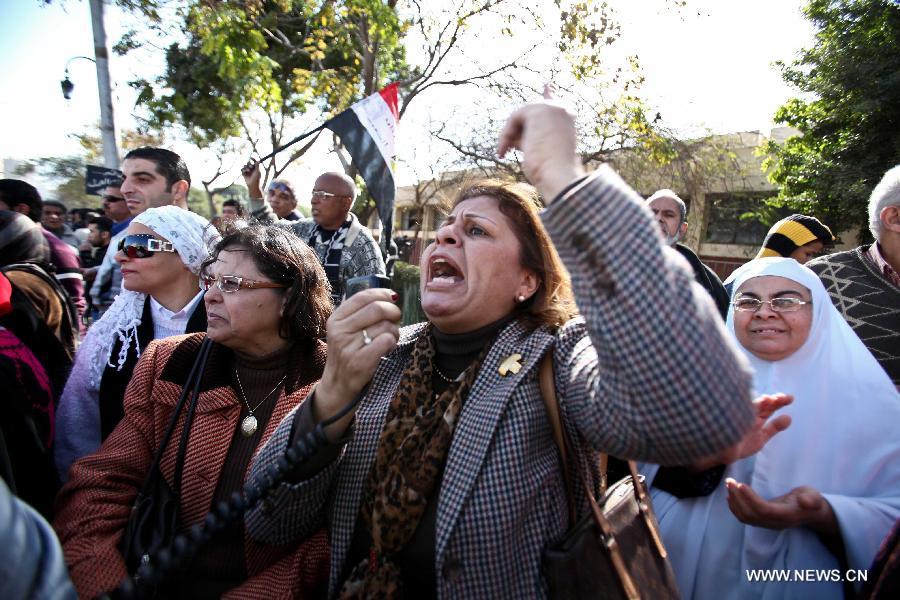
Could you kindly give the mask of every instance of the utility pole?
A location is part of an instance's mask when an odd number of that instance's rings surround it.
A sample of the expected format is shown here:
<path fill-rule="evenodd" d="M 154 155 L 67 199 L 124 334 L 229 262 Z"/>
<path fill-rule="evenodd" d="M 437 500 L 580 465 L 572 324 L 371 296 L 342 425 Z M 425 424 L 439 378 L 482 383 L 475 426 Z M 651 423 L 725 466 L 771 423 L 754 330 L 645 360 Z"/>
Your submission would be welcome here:
<path fill-rule="evenodd" d="M 119 141 L 118 132 L 115 126 L 111 90 L 111 82 L 109 72 L 109 53 L 104 22 L 104 11 L 103 0 L 90 0 L 90 6 L 94 43 L 94 49 L 98 86 L 101 120 L 100 126 L 104 160 L 104 166 L 111 168 L 119 168 Z"/>

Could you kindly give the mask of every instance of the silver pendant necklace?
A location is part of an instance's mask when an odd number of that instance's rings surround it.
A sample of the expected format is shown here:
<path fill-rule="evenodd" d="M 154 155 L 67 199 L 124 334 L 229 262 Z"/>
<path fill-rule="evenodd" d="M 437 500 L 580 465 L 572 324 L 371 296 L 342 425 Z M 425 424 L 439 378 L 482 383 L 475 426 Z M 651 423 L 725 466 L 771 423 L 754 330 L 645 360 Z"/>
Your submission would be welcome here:
<path fill-rule="evenodd" d="M 254 435 L 258 427 L 258 421 L 253 412 L 260 407 L 281 385 L 286 380 L 286 374 L 281 378 L 273 389 L 252 409 L 248 403 L 246 394 L 243 389 L 241 381 L 237 370 L 235 370 L 235 375 L 239 388 L 242 399 L 248 410 L 248 415 L 241 421 L 241 433 L 246 437 L 250 437 Z"/>

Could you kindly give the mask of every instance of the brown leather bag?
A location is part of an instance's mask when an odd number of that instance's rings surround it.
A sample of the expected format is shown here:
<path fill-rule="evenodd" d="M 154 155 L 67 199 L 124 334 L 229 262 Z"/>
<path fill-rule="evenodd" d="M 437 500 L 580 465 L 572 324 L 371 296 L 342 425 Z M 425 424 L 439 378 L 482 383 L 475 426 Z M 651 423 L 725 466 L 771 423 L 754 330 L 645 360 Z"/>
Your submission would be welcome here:
<path fill-rule="evenodd" d="M 589 482 L 590 474 L 584 472 L 580 478 L 590 505 L 589 513 L 576 520 L 571 453 L 561 420 L 559 404 L 554 385 L 552 355 L 550 350 L 542 361 L 539 374 L 542 393 L 561 458 L 565 479 L 571 529 L 559 540 L 547 547 L 544 552 L 544 573 L 548 583 L 550 596 L 557 599 L 582 599 L 593 598 L 637 600 L 641 598 L 662 599 L 680 599 L 677 583 L 660 536 L 658 526 L 644 482 L 633 461 L 628 461 L 630 474 L 606 489 L 607 454 L 600 455 L 601 480 L 599 497 L 595 498 Z"/>

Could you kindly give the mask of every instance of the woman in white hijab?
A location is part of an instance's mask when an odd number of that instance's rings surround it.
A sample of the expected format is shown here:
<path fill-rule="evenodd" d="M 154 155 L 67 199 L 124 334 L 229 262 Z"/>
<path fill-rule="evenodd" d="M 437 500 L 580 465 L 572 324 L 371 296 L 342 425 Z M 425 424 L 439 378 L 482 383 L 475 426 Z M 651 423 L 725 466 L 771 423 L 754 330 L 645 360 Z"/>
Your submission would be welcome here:
<path fill-rule="evenodd" d="M 109 309 L 89 330 L 76 355 L 74 366 L 60 400 L 56 421 L 55 461 L 62 480 L 66 482 L 70 465 L 79 458 L 96 450 L 122 417 L 124 392 L 143 347 L 155 339 L 206 330 L 206 314 L 198 279 L 199 268 L 219 234 L 204 217 L 174 206 L 165 206 L 149 209 L 135 217 L 119 244 L 116 259 L 122 270 L 123 288 Z"/>
<path fill-rule="evenodd" d="M 789 428 L 770 439 L 759 452 L 726 466 L 725 479 L 710 496 L 680 500 L 654 487 L 651 492 L 663 536 L 684 598 L 842 598 L 846 585 L 862 583 L 854 570 L 867 570 L 881 541 L 900 514 L 900 400 L 889 378 L 832 304 L 817 275 L 791 258 L 762 258 L 742 266 L 733 276 L 735 290 L 726 323 L 754 367 L 756 394 L 787 393 L 795 399 L 783 412 L 791 417 Z M 644 470 L 651 480 L 655 468 Z"/>

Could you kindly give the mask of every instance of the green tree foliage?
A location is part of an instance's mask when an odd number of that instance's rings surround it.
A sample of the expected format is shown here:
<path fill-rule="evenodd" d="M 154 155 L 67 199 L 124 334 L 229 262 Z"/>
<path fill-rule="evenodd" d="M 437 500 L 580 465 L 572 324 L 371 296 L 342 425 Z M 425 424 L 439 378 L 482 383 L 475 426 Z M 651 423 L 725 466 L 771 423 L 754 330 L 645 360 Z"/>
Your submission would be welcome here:
<path fill-rule="evenodd" d="M 181 126 L 193 142 L 203 147 L 227 137 L 253 136 L 248 125 L 248 113 L 255 112 L 268 121 L 266 145 L 278 145 L 282 139 L 284 121 L 314 108 L 329 114 L 341 111 L 358 98 L 389 80 L 405 75 L 403 50 L 399 43 L 403 27 L 393 10 L 394 1 L 384 2 L 380 0 L 302 1 L 223 0 L 219 2 L 187 1 L 179 11 L 183 21 L 184 41 L 170 45 L 166 51 L 166 72 L 156 80 L 138 80 L 131 84 L 140 91 L 139 103 L 150 110 L 149 124 L 157 128 Z M 116 46 L 121 53 L 134 49 L 133 33 Z"/>
<path fill-rule="evenodd" d="M 532 30 L 538 33 L 535 45 L 494 76 L 490 84 L 506 107 L 531 100 L 541 93 L 543 82 L 552 81 L 558 96 L 571 104 L 576 111 L 582 160 L 587 164 L 606 161 L 623 148 L 638 149 L 644 160 L 657 164 L 665 164 L 678 158 L 678 153 L 660 125 L 661 115 L 652 113 L 641 95 L 643 77 L 638 56 L 619 57 L 616 53 L 616 45 L 622 34 L 622 28 L 612 7 L 607 2 L 579 0 L 555 0 L 540 11 L 528 9 L 534 2 L 505 2 L 503 20 L 506 24 L 500 33 L 514 40 L 524 31 Z M 473 119 L 468 132 L 460 134 L 458 126 L 448 122 L 440 123 L 432 132 L 435 137 L 455 149 L 460 158 L 455 167 L 459 169 L 478 169 L 485 175 L 501 175 L 517 179 L 525 178 L 516 160 L 500 160 L 495 156 L 496 136 L 508 113 L 507 109 L 494 111 L 496 116 L 487 121 Z M 683 8 L 683 2 L 658 0 L 660 7 Z"/>
<path fill-rule="evenodd" d="M 559 0 L 539 4 L 526 0 L 457 0 L 432 4 L 417 0 L 175 0 L 181 28 L 166 34 L 183 40 L 166 48 L 166 72 L 158 78 L 133 82 L 154 128 L 180 128 L 200 147 L 215 145 L 230 137 L 243 137 L 254 154 L 261 155 L 391 81 L 401 82 L 401 118 L 415 100 L 439 88 L 468 87 L 459 97 L 479 88 L 492 92 L 490 101 L 475 100 L 478 110 L 445 124 L 432 122 L 431 133 L 456 148 L 459 168 L 481 167 L 518 174 L 518 165 L 497 161 L 493 153 L 496 133 L 510 107 L 540 95 L 542 82 L 553 80 L 561 94 L 582 108 L 578 124 L 585 133 L 585 161 L 599 160 L 618 147 L 640 144 L 661 161 L 657 129 L 638 93 L 642 80 L 636 56 L 619 69 L 610 68 L 609 49 L 621 32 L 609 6 L 600 0 Z M 297 145 L 263 164 L 263 182 L 277 176 L 310 147 Z M 143 17 L 144 22 L 164 24 L 160 11 L 163 0 L 117 0 Z M 133 32 L 116 44 L 120 52 L 145 47 Z M 358 214 L 364 220 L 374 205 L 363 193 Z M 355 176 L 357 170 L 334 144 L 348 174 Z M 680 7 L 685 3 L 674 0 L 657 0 L 658 4 Z M 262 136 L 253 123 L 262 123 Z"/>
<path fill-rule="evenodd" d="M 242 137 L 245 155 L 261 156 L 390 82 L 410 77 L 401 40 L 408 23 L 397 16 L 396 0 L 222 0 L 214 3 L 202 0 L 177 0 L 181 31 L 164 31 L 165 20 L 160 17 L 160 0 L 120 0 L 120 4 L 158 26 L 163 37 L 185 40 L 167 46 L 165 73 L 156 79 L 141 79 L 130 83 L 139 91 L 138 104 L 148 111 L 147 127 L 156 130 L 177 130 L 198 146 L 220 148 Z M 280 153 L 263 164 L 263 184 L 279 175 L 311 147 L 315 139 Z M 115 47 L 122 54 L 142 47 L 139 32 L 128 32 Z M 218 170 L 215 177 L 203 182 L 212 211 L 211 183 L 221 174 Z M 346 164 L 347 173 L 355 175 L 355 166 Z"/>
<path fill-rule="evenodd" d="M 900 5 L 892 0 L 811 0 L 803 11 L 817 28 L 815 46 L 804 50 L 795 62 L 782 68 L 783 78 L 804 93 L 801 97 L 791 99 L 776 111 L 775 121 L 797 128 L 801 135 L 790 138 L 782 145 L 770 142 L 763 150 L 770 155 L 764 166 L 770 170 L 770 179 L 782 189 L 774 203 L 821 218 L 836 232 L 861 227 L 861 238 L 867 235 L 867 198 L 887 169 L 900 163 Z"/>
<path fill-rule="evenodd" d="M 207 219 L 211 219 L 213 215 L 210 210 L 210 205 L 207 199 L 207 194 L 203 191 L 193 186 L 189 191 L 187 198 L 188 209 Z"/>

